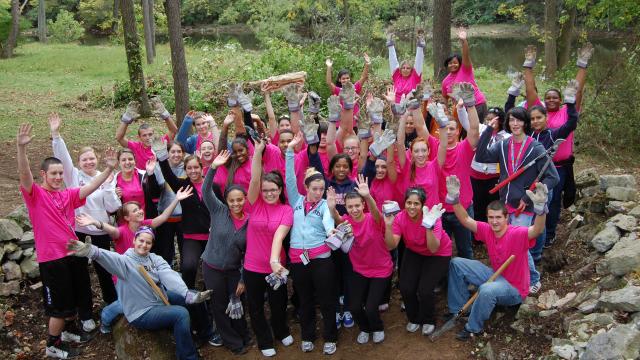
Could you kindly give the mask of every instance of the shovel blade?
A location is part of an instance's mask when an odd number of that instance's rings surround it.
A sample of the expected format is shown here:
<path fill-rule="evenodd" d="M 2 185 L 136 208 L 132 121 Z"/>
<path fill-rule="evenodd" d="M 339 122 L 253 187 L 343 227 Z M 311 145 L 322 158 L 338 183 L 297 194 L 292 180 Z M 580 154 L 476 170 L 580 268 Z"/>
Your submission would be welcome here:
<path fill-rule="evenodd" d="M 433 342 L 444 333 L 450 330 L 455 326 L 458 319 L 458 316 L 454 316 L 446 322 L 439 328 L 434 331 L 435 332 L 430 335 L 430 340 Z"/>

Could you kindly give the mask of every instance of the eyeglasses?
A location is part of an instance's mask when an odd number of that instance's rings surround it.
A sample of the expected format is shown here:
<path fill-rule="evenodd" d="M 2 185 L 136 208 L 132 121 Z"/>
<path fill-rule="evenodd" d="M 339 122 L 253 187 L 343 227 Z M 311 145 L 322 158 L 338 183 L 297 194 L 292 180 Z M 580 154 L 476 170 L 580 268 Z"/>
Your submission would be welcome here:
<path fill-rule="evenodd" d="M 347 151 L 354 151 L 358 149 L 358 147 L 356 146 L 352 146 L 354 147 L 345 147 L 344 150 Z"/>
<path fill-rule="evenodd" d="M 262 193 L 267 194 L 273 194 L 278 192 L 281 190 L 278 188 L 274 188 L 276 189 L 262 189 Z"/>

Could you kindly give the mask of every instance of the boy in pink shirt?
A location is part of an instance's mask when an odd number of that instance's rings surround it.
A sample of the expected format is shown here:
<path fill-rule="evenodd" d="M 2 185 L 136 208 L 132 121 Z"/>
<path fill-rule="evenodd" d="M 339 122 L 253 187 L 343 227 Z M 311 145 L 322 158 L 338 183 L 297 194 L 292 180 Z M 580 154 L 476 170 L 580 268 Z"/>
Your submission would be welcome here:
<path fill-rule="evenodd" d="M 76 356 L 80 353 L 63 341 L 85 342 L 90 340 L 90 336 L 76 328 L 73 320 L 66 324 L 65 320 L 75 316 L 78 301 L 86 295 L 77 292 L 81 288 L 78 284 L 89 282 L 88 275 L 87 262 L 71 256 L 67 256 L 66 244 L 69 239 L 77 239 L 74 229 L 74 210 L 84 205 L 87 196 L 94 192 L 110 175 L 116 163 L 115 151 L 109 148 L 104 155 L 108 168 L 89 183 L 79 188 L 63 189 L 63 165 L 59 159 L 51 157 L 45 159 L 41 165 L 40 175 L 43 179 L 41 184 L 34 183 L 27 156 L 26 148 L 33 138 L 31 124 L 21 124 L 17 134 L 17 162 L 21 192 L 26 204 L 33 227 L 37 257 L 43 285 L 43 299 L 46 315 L 49 316 L 46 355 L 51 357 L 66 358 Z"/>
<path fill-rule="evenodd" d="M 536 238 L 544 231 L 547 211 L 547 186 L 538 182 L 534 193 L 527 189 L 527 194 L 533 203 L 536 216 L 534 224 L 528 227 L 513 226 L 508 224 L 506 206 L 498 201 L 491 202 L 487 209 L 488 223 L 473 220 L 460 203 L 460 182 L 456 176 L 448 176 L 447 181 L 447 203 L 452 204 L 456 215 L 461 224 L 474 233 L 477 240 L 485 243 L 492 268 L 490 268 L 478 261 L 456 257 L 450 262 L 448 288 L 448 307 L 451 314 L 456 314 L 470 297 L 468 286 L 472 284 L 478 287 L 479 295 L 472 306 L 468 322 L 463 329 L 456 335 L 457 339 L 464 341 L 483 330 L 483 322 L 489 318 L 495 305 L 513 306 L 521 303 L 529 292 L 529 281 L 528 250 L 535 245 Z M 515 255 L 515 259 L 494 282 L 486 283 L 489 278 L 511 255 Z"/>

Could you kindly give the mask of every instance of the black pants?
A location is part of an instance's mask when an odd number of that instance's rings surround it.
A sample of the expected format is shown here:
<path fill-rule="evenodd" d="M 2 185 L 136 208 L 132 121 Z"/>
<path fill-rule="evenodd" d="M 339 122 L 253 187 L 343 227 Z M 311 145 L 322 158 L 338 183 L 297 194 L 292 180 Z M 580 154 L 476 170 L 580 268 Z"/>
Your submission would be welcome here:
<path fill-rule="evenodd" d="M 400 291 L 405 305 L 407 317 L 409 322 L 420 325 L 427 324 L 435 325 L 435 296 L 433 291 L 437 284 L 446 277 L 450 261 L 450 257 L 438 256 L 425 256 L 417 254 L 409 249 L 405 249 L 402 267 L 400 271 L 401 275 L 400 280 Z"/>
<path fill-rule="evenodd" d="M 391 277 L 381 278 L 368 278 L 354 271 L 353 271 L 350 278 L 349 293 L 350 291 L 350 310 L 360 330 L 368 333 L 384 330 L 384 326 L 379 314 L 378 307 L 383 298 Z"/>
<path fill-rule="evenodd" d="M 183 246 L 183 250 L 181 264 L 181 268 L 182 278 L 188 288 L 192 289 L 195 288 L 195 282 L 200 259 L 201 256 L 206 246 L 207 242 L 206 240 L 202 240 L 184 239 Z"/>
<path fill-rule="evenodd" d="M 300 319 L 302 340 L 313 342 L 316 338 L 316 306 L 320 307 L 323 320 L 323 338 L 325 342 L 337 342 L 337 329 L 335 319 L 335 305 L 337 300 L 336 283 L 337 278 L 333 261 L 331 258 L 322 258 L 320 259 L 313 259 L 309 264 L 305 265 L 301 263 L 291 264 L 291 270 L 294 286 L 297 292 L 300 305 Z"/>
<path fill-rule="evenodd" d="M 172 264 L 175 257 L 175 246 L 174 239 L 178 238 L 179 249 L 181 250 L 183 240 L 182 237 L 181 222 L 166 222 L 155 229 L 156 235 L 154 243 L 152 247 L 151 252 L 162 257 L 170 265 Z"/>
<path fill-rule="evenodd" d="M 336 287 L 338 297 L 343 295 L 343 302 L 344 310 L 348 310 L 350 302 L 348 288 L 348 282 L 350 275 L 353 271 L 352 265 L 348 255 L 340 250 L 333 251 L 331 257 L 335 266 L 336 276 L 336 283 L 332 286 Z M 335 312 L 341 312 L 340 305 L 337 298 L 335 304 Z"/>
<path fill-rule="evenodd" d="M 240 270 L 227 270 L 225 271 L 214 269 L 203 262 L 202 269 L 206 289 L 213 290 L 212 295 L 212 304 L 211 308 L 217 329 L 223 340 L 224 346 L 233 351 L 239 350 L 250 342 L 250 338 L 245 317 L 238 319 L 231 319 L 225 312 L 227 306 L 231 295 L 235 293 L 240 277 Z M 240 299 L 245 299 L 243 295 Z"/>
<path fill-rule="evenodd" d="M 277 289 L 279 290 L 273 290 L 268 284 L 265 279 L 268 273 L 259 273 L 243 269 L 243 277 L 245 284 L 251 322 L 252 327 L 257 339 L 259 350 L 274 348 L 274 335 L 279 341 L 290 335 L 290 331 L 288 326 L 286 317 L 287 297 L 287 288 L 285 284 Z M 264 311 L 265 292 L 267 292 L 271 315 L 270 324 L 267 322 Z"/>
<path fill-rule="evenodd" d="M 473 196 L 474 220 L 487 222 L 487 207 L 489 203 L 495 200 L 499 200 L 499 193 L 489 194 L 489 192 L 498 182 L 498 177 L 487 179 L 476 179 L 471 176 L 471 183 L 473 191 Z"/>
<path fill-rule="evenodd" d="M 117 295 L 111 274 L 102 267 L 101 265 L 94 261 L 92 263 L 97 275 L 101 289 L 102 297 L 105 303 L 109 304 L 116 300 L 117 300 Z M 82 242 L 87 235 L 91 238 L 92 244 L 102 249 L 110 250 L 112 238 L 107 234 L 101 235 L 90 235 L 78 232 L 75 233 Z M 90 283 L 88 285 L 89 296 L 91 296 L 91 292 Z M 89 305 L 89 309 L 92 307 L 92 305 Z M 92 312 L 89 310 L 89 314 Z"/>

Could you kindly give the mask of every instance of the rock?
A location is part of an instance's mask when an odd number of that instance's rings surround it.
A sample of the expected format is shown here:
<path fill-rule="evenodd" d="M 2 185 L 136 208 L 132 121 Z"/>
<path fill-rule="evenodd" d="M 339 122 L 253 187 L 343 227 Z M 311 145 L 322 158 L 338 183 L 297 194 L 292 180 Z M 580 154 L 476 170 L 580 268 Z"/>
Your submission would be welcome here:
<path fill-rule="evenodd" d="M 632 209 L 637 206 L 637 203 L 632 201 L 626 202 L 619 201 L 615 200 L 613 200 L 608 203 L 605 209 L 605 213 L 610 216 L 614 215 L 618 213 L 627 213 Z"/>
<path fill-rule="evenodd" d="M 591 244 L 598 252 L 603 253 L 607 251 L 613 247 L 616 242 L 620 239 L 621 234 L 617 227 L 613 226 L 605 226 L 605 228 L 598 233 L 596 235 L 591 241 Z"/>
<path fill-rule="evenodd" d="M 600 296 L 601 292 L 599 287 L 595 284 L 591 285 L 583 290 L 572 300 L 566 305 L 569 307 L 576 307 L 583 302 L 588 300 L 593 299 L 597 300 Z"/>
<path fill-rule="evenodd" d="M 552 346 L 552 352 L 557 355 L 561 358 L 570 360 L 577 359 L 577 353 L 573 346 L 574 345 L 567 344 L 566 345 L 556 346 Z"/>
<path fill-rule="evenodd" d="M 598 300 L 596 299 L 589 299 L 580 304 L 579 304 L 577 308 L 580 313 L 585 314 L 590 314 L 596 310 L 598 304 Z"/>
<path fill-rule="evenodd" d="M 554 303 L 559 300 L 559 296 L 556 294 L 555 290 L 549 290 L 547 291 L 542 293 L 538 298 L 538 302 L 537 306 L 541 309 L 550 309 L 552 308 Z"/>
<path fill-rule="evenodd" d="M 599 179 L 597 171 L 595 168 L 590 168 L 582 170 L 575 175 L 575 184 L 578 189 L 584 188 L 588 186 L 593 186 L 599 184 Z"/>
<path fill-rule="evenodd" d="M 18 224 L 18 223 L 13 220 L 9 219 L 0 219 L 0 241 L 4 241 L 17 240 L 21 239 L 23 232 L 22 228 Z"/>
<path fill-rule="evenodd" d="M 6 281 L 15 280 L 20 280 L 22 276 L 22 273 L 18 264 L 17 264 L 13 261 L 8 261 L 2 265 L 2 271 L 4 272 Z"/>
<path fill-rule="evenodd" d="M 599 179 L 601 188 L 604 191 L 611 187 L 636 188 L 636 181 L 634 175 L 625 174 L 623 175 L 601 175 Z"/>
<path fill-rule="evenodd" d="M 539 316 L 544 318 L 552 315 L 558 313 L 558 310 L 556 309 L 552 309 L 550 310 L 544 310 L 539 312 Z"/>
<path fill-rule="evenodd" d="M 583 225 L 584 221 L 584 217 L 580 215 L 577 215 L 569 222 L 568 227 L 569 228 L 571 232 L 572 231 Z"/>
<path fill-rule="evenodd" d="M 569 236 L 566 243 L 567 245 L 573 243 L 588 244 L 597 233 L 599 232 L 600 228 L 598 224 L 590 223 L 583 226 L 578 229 L 572 231 Z"/>
<path fill-rule="evenodd" d="M 4 247 L 0 246 L 0 264 L 5 254 L 5 252 Z"/>
<path fill-rule="evenodd" d="M 633 216 L 622 214 L 617 214 L 608 220 L 606 224 L 611 224 L 623 231 L 629 232 L 635 230 L 637 223 L 637 219 Z"/>
<path fill-rule="evenodd" d="M 562 248 L 551 248 L 546 250 L 543 258 L 541 263 L 544 270 L 548 272 L 555 272 L 559 271 L 568 264 L 567 258 Z"/>
<path fill-rule="evenodd" d="M 538 315 L 538 311 L 536 307 L 536 306 L 528 304 L 524 303 L 526 304 L 521 304 L 516 314 L 515 318 L 519 320 L 521 319 L 525 319 L 534 317 Z"/>
<path fill-rule="evenodd" d="M 562 308 L 568 303 L 574 299 L 577 295 L 577 293 L 573 292 L 569 292 L 571 293 L 568 293 L 562 298 L 556 301 L 552 306 L 555 308 Z"/>
<path fill-rule="evenodd" d="M 33 255 L 34 253 L 34 248 L 28 248 L 24 250 L 23 254 L 25 257 L 29 257 Z"/>
<path fill-rule="evenodd" d="M 25 257 L 20 264 L 20 269 L 27 277 L 31 279 L 36 278 L 40 276 L 39 270 L 39 266 L 36 259 L 36 255 L 34 253 L 29 257 Z"/>
<path fill-rule="evenodd" d="M 492 348 L 492 346 L 490 342 L 486 342 L 488 343 L 479 351 L 478 355 L 483 356 L 485 359 L 490 360 L 495 360 L 496 358 L 495 354 Z"/>
<path fill-rule="evenodd" d="M 598 194 L 603 192 L 600 187 L 601 186 L 596 185 L 592 186 L 581 189 L 580 192 L 581 198 L 586 198 L 593 197 Z"/>
<path fill-rule="evenodd" d="M 627 214 L 635 217 L 640 217 L 640 206 L 636 206 L 631 211 Z"/>
<path fill-rule="evenodd" d="M 10 254 L 18 250 L 19 248 L 15 243 L 11 242 L 6 242 L 3 247 L 6 254 Z"/>
<path fill-rule="evenodd" d="M 610 274 L 600 279 L 597 284 L 602 290 L 606 290 L 619 289 L 625 286 L 626 286 L 627 282 L 624 278 L 613 275 Z"/>
<path fill-rule="evenodd" d="M 622 201 L 635 201 L 636 199 L 637 193 L 636 189 L 621 187 L 614 186 L 607 188 L 606 193 L 606 198 L 610 199 Z"/>
<path fill-rule="evenodd" d="M 7 257 L 10 260 L 16 261 L 20 259 L 21 258 L 23 254 L 23 250 L 19 248 L 17 250 L 9 254 Z"/>
<path fill-rule="evenodd" d="M 175 359 L 175 347 L 173 337 L 171 332 L 167 330 L 146 331 L 137 329 L 129 324 L 123 316 L 113 327 L 113 339 L 115 346 L 115 355 L 122 360 L 148 359 L 159 360 L 166 360 Z"/>
<path fill-rule="evenodd" d="M 525 327 L 524 320 L 515 320 L 510 326 L 512 329 L 517 331 L 523 334 L 525 333 Z"/>
<path fill-rule="evenodd" d="M 13 220 L 20 225 L 23 230 L 26 231 L 32 229 L 32 225 L 29 216 L 28 211 L 25 205 L 21 204 L 12 211 L 12 212 L 7 215 L 7 218 Z"/>
<path fill-rule="evenodd" d="M 621 289 L 612 291 L 606 291 L 601 294 L 598 303 L 598 308 L 605 308 L 611 310 L 618 310 L 628 312 L 635 312 L 640 311 L 640 287 L 629 285 Z"/>
<path fill-rule="evenodd" d="M 636 359 L 640 354 L 640 333 L 634 325 L 620 325 L 613 328 L 605 333 L 601 333 L 594 336 L 588 341 L 586 348 L 580 359 L 585 360 L 614 359 Z"/>
<path fill-rule="evenodd" d="M 24 249 L 26 248 L 30 248 L 34 247 L 35 242 L 34 237 L 34 235 L 32 231 L 26 231 L 23 235 L 22 237 L 17 243 L 18 246 Z"/>
<path fill-rule="evenodd" d="M 15 280 L 13 281 L 5 282 L 1 282 L 0 285 L 0 296 L 3 296 L 16 295 L 20 293 L 20 282 L 19 280 Z"/>
<path fill-rule="evenodd" d="M 635 233 L 630 233 L 628 236 L 624 237 L 614 245 L 612 249 L 606 253 L 604 260 L 604 265 L 608 271 L 610 273 L 617 276 L 622 276 L 639 268 L 640 266 L 640 243 Z"/>
<path fill-rule="evenodd" d="M 615 319 L 613 313 L 592 313 L 594 314 L 584 315 L 574 314 L 572 318 L 565 320 L 565 328 L 572 339 L 575 338 L 579 341 L 586 341 L 599 329 L 605 328 L 610 325 L 615 323 Z"/>
<path fill-rule="evenodd" d="M 578 212 L 583 213 L 604 213 L 607 202 L 607 197 L 601 193 L 597 193 L 592 196 L 579 199 L 576 203 L 576 208 Z"/>

